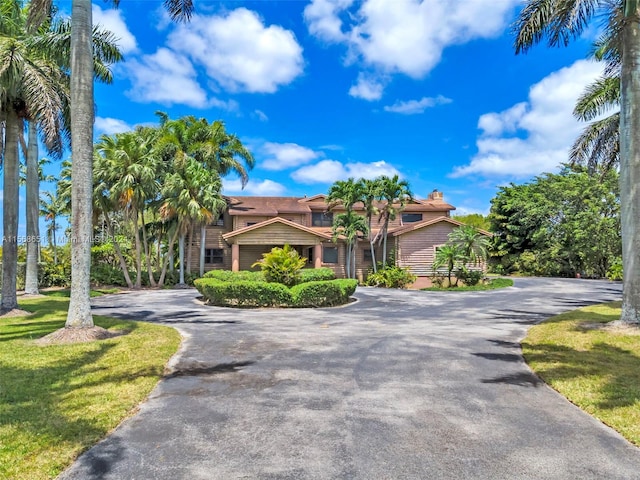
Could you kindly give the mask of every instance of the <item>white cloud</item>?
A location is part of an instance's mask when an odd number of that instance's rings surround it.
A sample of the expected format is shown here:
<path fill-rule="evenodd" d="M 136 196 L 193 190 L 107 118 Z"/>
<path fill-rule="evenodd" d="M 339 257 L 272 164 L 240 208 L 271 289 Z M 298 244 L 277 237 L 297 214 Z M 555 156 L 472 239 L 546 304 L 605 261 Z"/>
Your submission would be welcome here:
<path fill-rule="evenodd" d="M 242 190 L 242 185 L 240 179 L 230 180 L 223 179 L 223 193 L 228 195 L 233 193 L 245 195 L 264 196 L 275 196 L 282 195 L 286 190 L 286 186 L 268 179 L 255 181 L 250 179 L 247 185 Z"/>
<path fill-rule="evenodd" d="M 300 183 L 306 184 L 323 183 L 332 183 L 338 180 L 344 180 L 350 177 L 372 179 L 382 175 L 392 176 L 400 173 L 396 168 L 384 161 L 380 161 L 368 163 L 362 162 L 354 162 L 343 164 L 341 162 L 333 160 L 323 160 L 313 165 L 305 166 L 295 171 L 291 175 L 292 178 Z"/>
<path fill-rule="evenodd" d="M 197 75 L 193 66 L 188 59 L 166 48 L 160 48 L 153 54 L 145 55 L 138 59 L 128 61 L 125 66 L 128 71 L 132 85 L 132 89 L 126 93 L 132 100 L 142 102 L 156 102 L 166 105 L 182 104 L 198 108 L 208 107 L 207 94 L 200 86 L 196 79 Z"/>
<path fill-rule="evenodd" d="M 351 86 L 349 90 L 349 95 L 353 97 L 360 98 L 369 101 L 379 100 L 382 96 L 385 84 L 374 76 L 364 74 L 360 72 L 356 84 Z"/>
<path fill-rule="evenodd" d="M 133 130 L 133 127 L 129 125 L 129 124 L 122 120 L 108 117 L 99 117 L 99 116 L 95 118 L 95 130 L 101 134 L 112 135 L 112 134 L 125 132 Z"/>
<path fill-rule="evenodd" d="M 168 46 L 193 60 L 196 64 L 204 66 L 209 77 L 215 81 L 217 85 L 229 91 L 239 91 L 273 93 L 281 86 L 289 84 L 303 72 L 302 48 L 298 43 L 293 32 L 276 25 L 265 26 L 258 14 L 245 8 L 239 8 L 221 16 L 214 15 L 210 16 L 198 15 L 194 16 L 189 23 L 180 25 L 168 36 Z"/>
<path fill-rule="evenodd" d="M 261 167 L 270 170 L 281 170 L 299 166 L 307 163 L 317 158 L 320 154 L 306 147 L 293 143 L 277 143 L 267 142 L 262 146 L 262 150 L 268 157 L 261 165 Z"/>
<path fill-rule="evenodd" d="M 390 106 L 385 106 L 384 110 L 388 112 L 398 113 L 406 115 L 419 114 L 424 112 L 428 108 L 434 107 L 438 105 L 444 105 L 452 102 L 452 100 L 441 95 L 434 97 L 424 97 L 420 100 L 398 101 Z"/>
<path fill-rule="evenodd" d="M 503 32 L 515 7 L 521 0 L 468 0 L 462 1 L 440 0 L 364 0 L 360 3 L 349 0 L 314 0 L 304 9 L 304 17 L 310 33 L 323 41 L 346 45 L 348 63 L 359 62 L 382 73 L 391 74 L 400 73 L 415 78 L 422 78 L 438 64 L 445 48 L 452 45 L 463 44 L 474 39 L 495 37 Z"/>
<path fill-rule="evenodd" d="M 269 121 L 268 120 L 268 116 L 262 111 L 258 109 L 256 109 L 255 111 L 254 109 L 253 115 L 254 117 L 263 122 Z"/>
<path fill-rule="evenodd" d="M 468 165 L 456 167 L 450 176 L 457 177 L 475 174 L 487 177 L 515 177 L 522 178 L 548 171 L 554 170 L 562 163 L 567 161 L 570 147 L 585 125 L 573 118 L 572 113 L 577 98 L 582 92 L 585 86 L 590 83 L 602 73 L 602 65 L 585 60 L 581 60 L 549 75 L 530 88 L 528 101 L 517 104 L 501 112 L 493 112 L 481 116 L 477 125 L 482 131 L 477 141 L 478 152 Z"/>
<path fill-rule="evenodd" d="M 117 39 L 117 43 L 122 54 L 132 53 L 137 51 L 137 40 L 128 28 L 122 15 L 122 11 L 113 9 L 103 10 L 98 6 L 93 3 L 92 8 L 93 24 L 102 26 L 105 29 L 112 32 Z"/>

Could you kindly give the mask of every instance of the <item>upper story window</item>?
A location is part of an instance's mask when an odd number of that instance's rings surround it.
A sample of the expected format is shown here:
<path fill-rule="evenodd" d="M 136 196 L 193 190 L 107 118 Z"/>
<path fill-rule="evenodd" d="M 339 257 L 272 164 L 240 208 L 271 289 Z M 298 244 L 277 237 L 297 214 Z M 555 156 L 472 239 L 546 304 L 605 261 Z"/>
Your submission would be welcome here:
<path fill-rule="evenodd" d="M 215 248 L 209 248 L 205 250 L 205 264 L 222 264 L 224 260 L 224 253 L 223 249 Z"/>
<path fill-rule="evenodd" d="M 213 223 L 214 226 L 220 226 L 220 227 L 224 226 L 224 216 L 222 213 Z"/>
<path fill-rule="evenodd" d="M 402 216 L 402 222 L 405 223 L 413 223 L 422 221 L 423 217 L 421 213 L 403 213 Z"/>
<path fill-rule="evenodd" d="M 333 212 L 312 212 L 312 227 L 331 227 L 333 224 Z"/>

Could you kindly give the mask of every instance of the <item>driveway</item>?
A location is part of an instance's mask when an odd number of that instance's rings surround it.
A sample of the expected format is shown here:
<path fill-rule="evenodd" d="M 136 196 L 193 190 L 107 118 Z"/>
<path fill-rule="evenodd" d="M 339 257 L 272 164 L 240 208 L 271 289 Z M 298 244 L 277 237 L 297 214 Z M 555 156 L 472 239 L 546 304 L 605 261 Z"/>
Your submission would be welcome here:
<path fill-rule="evenodd" d="M 340 308 L 305 310 L 234 310 L 201 305 L 194 290 L 168 290 L 130 293 L 94 299 L 94 313 L 155 322 L 176 327 L 185 338 L 180 352 L 171 365 L 175 372 L 157 386 L 138 413 L 83 456 L 60 478 L 65 479 L 404 479 L 640 479 L 640 449 L 633 447 L 616 433 L 574 406 L 536 378 L 524 363 L 518 343 L 529 326 L 549 316 L 587 304 L 620 299 L 620 285 L 606 282 L 568 279 L 517 279 L 514 288 L 483 292 L 424 292 L 358 288 L 356 302 Z"/>

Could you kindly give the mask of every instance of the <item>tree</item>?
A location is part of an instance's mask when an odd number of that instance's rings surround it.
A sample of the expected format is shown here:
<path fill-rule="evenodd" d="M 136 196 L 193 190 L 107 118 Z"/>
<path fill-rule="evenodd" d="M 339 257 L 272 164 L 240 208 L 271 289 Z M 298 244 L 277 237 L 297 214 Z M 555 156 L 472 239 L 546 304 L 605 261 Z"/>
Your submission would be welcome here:
<path fill-rule="evenodd" d="M 620 182 L 623 282 L 623 295 L 621 323 L 640 324 L 640 221 L 640 192 L 637 187 L 640 182 L 640 139 L 637 134 L 640 129 L 640 43 L 639 0 L 622 0 L 614 2 L 607 0 L 566 0 L 548 1 L 530 0 L 522 10 L 516 23 L 516 53 L 525 52 L 546 37 L 550 46 L 567 45 L 571 39 L 580 36 L 593 17 L 604 14 L 608 20 L 603 43 L 611 51 L 610 63 L 614 65 L 617 56 L 620 66 Z"/>
<path fill-rule="evenodd" d="M 53 248 L 54 260 L 54 264 L 58 264 L 57 247 L 57 241 L 56 237 L 59 226 L 57 221 L 60 216 L 64 215 L 64 205 L 56 195 L 48 191 L 42 193 L 43 198 L 40 199 L 40 215 L 44 216 L 46 221 L 50 222 L 47 231 L 48 244 Z"/>
<path fill-rule="evenodd" d="M 434 261 L 432 267 L 435 273 L 440 267 L 446 267 L 447 270 L 448 286 L 452 286 L 451 282 L 451 275 L 456 266 L 464 260 L 464 253 L 461 246 L 457 244 L 449 243 L 444 245 L 443 245 L 437 249 Z M 457 286 L 458 280 L 456 277 L 456 282 L 453 286 Z"/>
<path fill-rule="evenodd" d="M 515 269 L 526 274 L 565 276 L 573 276 L 577 273 L 598 277 L 604 277 L 611 265 L 619 259 L 621 253 L 618 184 L 618 174 L 613 170 L 600 177 L 590 175 L 586 167 L 573 167 L 565 166 L 559 174 L 543 174 L 527 184 L 503 186 L 493 200 L 489 217 L 493 239 L 492 257 L 500 262 L 500 268 L 507 272 Z"/>
<path fill-rule="evenodd" d="M 360 234 L 365 235 L 368 233 L 368 227 L 365 218 L 355 213 L 351 209 L 346 212 L 339 214 L 335 217 L 332 228 L 333 238 L 335 242 L 340 237 L 344 238 L 346 245 L 346 274 L 348 278 L 356 278 L 356 254 L 358 238 Z"/>
<path fill-rule="evenodd" d="M 459 246 L 466 263 L 471 263 L 475 266 L 486 261 L 489 244 L 488 237 L 480 232 L 474 226 L 464 225 L 455 229 L 449 236 L 449 241 L 454 244 Z"/>
<path fill-rule="evenodd" d="M 363 204 L 368 229 L 367 230 L 373 268 L 374 274 L 377 270 L 374 242 L 375 238 L 372 226 L 373 216 L 379 213 L 377 206 L 377 200 L 380 195 L 380 181 L 361 178 L 359 181 L 361 185 L 361 200 Z"/>
<path fill-rule="evenodd" d="M 379 191 L 380 199 L 383 203 L 380 212 L 379 220 L 383 223 L 378 235 L 378 241 L 382 241 L 383 247 L 382 259 L 383 269 L 387 265 L 387 246 L 388 228 L 390 221 L 395 219 L 397 215 L 403 211 L 407 203 L 413 199 L 413 195 L 410 189 L 409 184 L 406 180 L 400 180 L 398 174 L 392 177 L 382 176 L 375 180 L 380 184 Z"/>
<path fill-rule="evenodd" d="M 472 226 L 478 229 L 488 231 L 490 227 L 490 223 L 487 217 L 481 214 L 475 213 L 474 214 L 458 215 L 454 215 L 453 219 L 465 224 L 466 225 Z"/>

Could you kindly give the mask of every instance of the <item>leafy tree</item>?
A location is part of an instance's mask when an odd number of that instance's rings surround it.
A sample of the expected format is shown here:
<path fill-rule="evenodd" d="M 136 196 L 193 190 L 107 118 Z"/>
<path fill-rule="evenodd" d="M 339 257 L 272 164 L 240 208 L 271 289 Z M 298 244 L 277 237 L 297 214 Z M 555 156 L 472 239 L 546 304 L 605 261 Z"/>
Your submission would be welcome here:
<path fill-rule="evenodd" d="M 618 183 L 617 172 L 609 171 L 601 179 L 591 176 L 585 167 L 566 167 L 558 174 L 545 174 L 526 184 L 502 187 L 492 202 L 490 217 L 493 240 L 493 257 L 499 260 L 502 268 L 507 271 L 517 269 L 528 274 L 571 276 L 578 272 L 591 276 L 604 277 L 608 269 L 619 257 L 621 252 Z"/>
<path fill-rule="evenodd" d="M 476 228 L 482 230 L 488 231 L 490 227 L 490 223 L 487 217 L 481 214 L 474 213 L 476 214 L 458 215 L 454 215 L 453 219 L 465 224 Z"/>
<path fill-rule="evenodd" d="M 551 1 L 529 0 L 522 10 L 516 23 L 516 53 L 525 52 L 546 37 L 550 46 L 566 45 L 574 38 L 579 37 L 595 16 L 607 18 L 607 24 L 600 42 L 609 54 L 608 61 L 610 68 L 620 68 L 620 190 L 623 274 L 623 297 L 621 323 L 640 323 L 640 222 L 640 200 L 637 186 L 640 182 L 640 137 L 636 134 L 640 129 L 640 25 L 639 16 L 640 2 L 636 0 L 561 0 Z"/>

